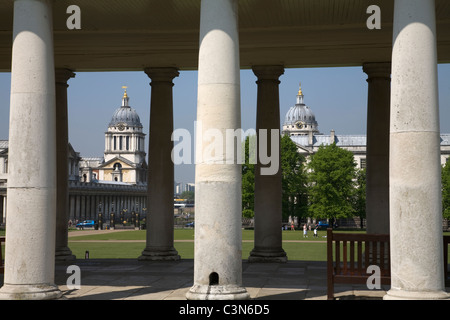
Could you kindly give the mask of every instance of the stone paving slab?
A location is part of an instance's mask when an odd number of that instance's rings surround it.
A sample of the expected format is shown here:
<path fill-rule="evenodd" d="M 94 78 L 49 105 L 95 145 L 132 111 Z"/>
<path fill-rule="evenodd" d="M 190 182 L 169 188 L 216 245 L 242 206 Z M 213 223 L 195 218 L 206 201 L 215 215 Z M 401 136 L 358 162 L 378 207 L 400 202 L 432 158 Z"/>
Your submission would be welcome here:
<path fill-rule="evenodd" d="M 85 260 L 81 259 L 71 262 L 57 262 L 55 270 L 55 282 L 63 293 L 63 299 L 86 300 L 186 300 L 186 294 L 193 284 L 193 276 L 194 264 L 193 260 L 165 261 L 140 261 L 132 259 L 99 259 Z M 327 285 L 326 280 L 326 262 L 289 261 L 285 263 L 249 263 L 244 259 L 243 264 L 243 284 L 253 300 L 326 300 Z M 336 299 L 348 300 L 361 299 L 381 299 L 387 290 L 370 290 L 362 285 L 338 285 L 335 288 Z M 70 275 L 66 272 L 69 265 L 76 265 L 80 267 L 81 273 L 81 288 L 77 290 L 70 290 L 67 286 L 67 280 Z"/>

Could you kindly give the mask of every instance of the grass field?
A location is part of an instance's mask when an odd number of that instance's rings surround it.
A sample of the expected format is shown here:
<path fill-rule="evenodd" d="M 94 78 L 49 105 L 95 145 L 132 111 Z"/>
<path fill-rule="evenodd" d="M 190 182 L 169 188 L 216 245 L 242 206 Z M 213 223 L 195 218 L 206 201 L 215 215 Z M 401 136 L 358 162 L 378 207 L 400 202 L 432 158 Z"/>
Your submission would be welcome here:
<path fill-rule="evenodd" d="M 124 231 L 80 236 L 76 236 L 76 231 L 72 231 L 69 241 L 69 246 L 73 253 L 79 258 L 83 258 L 88 250 L 90 259 L 101 258 L 136 258 L 140 256 L 142 251 L 145 247 L 146 230 L 139 230 L 137 231 Z M 326 231 L 319 231 L 317 238 L 313 237 L 313 232 L 308 232 L 308 238 L 303 238 L 303 231 L 282 231 L 283 248 L 286 252 L 289 260 L 326 261 Z M 184 259 L 194 259 L 194 230 L 190 229 L 175 229 L 174 238 L 174 245 L 180 256 Z M 247 259 L 254 246 L 253 242 L 254 232 L 251 230 L 243 230 L 242 235 L 242 258 Z M 355 231 L 354 232 L 360 233 L 363 231 Z M 110 240 L 110 242 L 103 242 L 106 240 Z M 450 235 L 447 231 L 445 235 Z M 99 240 L 102 242 L 94 242 Z"/>
<path fill-rule="evenodd" d="M 77 236 L 77 230 L 71 230 L 69 240 L 69 247 L 77 258 L 82 259 L 85 257 L 85 252 L 89 250 L 89 257 L 92 259 L 134 259 L 140 256 L 145 247 L 146 230 L 136 230 L 116 232 L 109 232 L 100 234 L 82 235 Z M 293 231 L 282 231 L 283 248 L 286 252 L 289 260 L 326 261 L 326 231 L 318 231 L 318 237 L 313 237 L 313 232 L 308 232 L 308 238 L 303 238 L 303 232 L 299 230 Z M 175 229 L 174 236 L 174 245 L 182 259 L 194 259 L 194 229 Z M 254 246 L 253 240 L 255 235 L 253 230 L 242 230 L 242 258 L 247 259 Z M 347 232 L 364 233 L 364 231 L 344 231 L 336 231 L 337 232 Z M 445 232 L 444 235 L 450 235 L 450 232 Z M 4 236 L 4 230 L 0 234 Z M 449 263 L 450 261 L 450 249 L 449 251 Z"/>
<path fill-rule="evenodd" d="M 100 234 L 77 236 L 75 230 L 69 239 L 69 246 L 73 253 L 78 257 L 84 257 L 87 250 L 90 258 L 135 258 L 141 255 L 142 250 L 145 248 L 145 242 L 135 242 L 138 241 L 145 241 L 146 237 L 146 230 L 139 230 L 137 231 L 125 231 Z M 283 242 L 283 247 L 287 254 L 290 260 L 303 260 L 326 261 L 326 231 L 319 231 L 317 238 L 313 237 L 313 232 L 309 232 L 308 238 L 303 238 L 303 233 L 300 231 L 283 231 L 282 236 Z M 174 245 L 180 256 L 184 259 L 194 259 L 194 229 L 175 229 L 174 238 Z M 254 246 L 253 242 L 254 234 L 253 230 L 243 230 L 242 235 L 242 258 L 247 259 Z M 92 242 L 98 240 L 109 240 L 112 242 Z M 309 242 L 297 242 L 300 240 L 306 240 Z"/>

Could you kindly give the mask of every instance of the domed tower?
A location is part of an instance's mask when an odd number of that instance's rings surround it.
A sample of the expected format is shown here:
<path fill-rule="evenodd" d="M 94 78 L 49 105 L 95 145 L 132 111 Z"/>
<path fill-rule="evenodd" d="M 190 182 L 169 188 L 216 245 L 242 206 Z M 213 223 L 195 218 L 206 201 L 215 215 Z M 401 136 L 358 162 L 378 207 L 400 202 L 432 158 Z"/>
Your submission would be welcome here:
<path fill-rule="evenodd" d="M 300 85 L 299 91 L 298 91 L 296 104 L 289 109 L 286 115 L 284 123 L 282 132 L 291 135 L 306 135 L 319 133 L 317 120 L 315 120 L 315 116 L 309 106 L 305 105 L 304 100 L 304 96 Z"/>
<path fill-rule="evenodd" d="M 122 100 L 122 105 L 114 112 L 105 135 L 105 141 L 104 164 L 102 167 L 106 170 L 107 168 L 111 169 L 111 178 L 108 171 L 104 172 L 104 179 L 108 180 L 133 183 L 142 182 L 146 182 L 146 175 L 145 171 L 147 167 L 145 157 L 146 157 L 145 148 L 145 136 L 141 122 L 136 110 L 129 106 L 129 98 L 127 94 L 126 87 L 122 87 L 125 89 Z"/>

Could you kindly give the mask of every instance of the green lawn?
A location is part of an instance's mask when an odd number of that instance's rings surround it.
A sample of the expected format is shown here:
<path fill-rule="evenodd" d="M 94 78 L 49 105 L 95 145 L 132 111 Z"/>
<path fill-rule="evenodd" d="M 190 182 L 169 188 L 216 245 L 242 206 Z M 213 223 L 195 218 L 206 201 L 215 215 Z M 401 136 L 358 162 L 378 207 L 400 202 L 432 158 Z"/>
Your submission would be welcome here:
<path fill-rule="evenodd" d="M 88 235 L 76 236 L 76 229 L 71 232 L 70 240 L 146 240 L 146 230 L 135 230 Z M 303 238 L 303 234 L 302 231 L 282 231 L 282 237 L 283 241 L 296 240 L 322 241 L 326 241 L 326 231 L 319 231 L 317 238 L 313 237 L 313 231 L 308 232 L 308 238 Z M 194 229 L 175 229 L 174 236 L 174 240 L 194 240 Z M 253 241 L 254 237 L 254 230 L 242 230 L 242 240 L 248 240 Z"/>
<path fill-rule="evenodd" d="M 138 258 L 145 247 L 145 243 L 127 242 L 100 243 L 96 242 L 78 242 L 70 241 L 69 246 L 73 253 L 79 258 L 84 258 L 86 251 L 89 251 L 89 256 L 91 259 L 114 258 Z M 326 243 L 311 243 L 303 242 L 297 243 L 287 242 L 282 245 L 290 260 L 303 260 L 326 261 Z M 194 259 L 194 242 L 175 242 L 174 245 L 180 256 L 184 259 Z M 242 247 L 242 258 L 247 259 L 251 250 L 253 249 L 253 242 L 243 242 Z"/>
<path fill-rule="evenodd" d="M 69 243 L 69 247 L 78 258 L 83 259 L 87 250 L 91 259 L 104 259 L 108 258 L 113 259 L 119 258 L 128 259 L 134 259 L 140 256 L 145 246 L 146 230 L 113 232 L 101 234 L 96 234 L 80 236 L 76 236 L 77 230 L 70 231 Z M 308 232 L 308 238 L 303 238 L 303 232 L 299 230 L 291 231 L 282 231 L 283 248 L 286 252 L 289 260 L 297 260 L 326 261 L 326 231 L 319 231 L 317 238 L 313 236 L 313 232 Z M 194 259 L 194 229 L 175 229 L 174 236 L 175 241 L 174 246 L 183 259 Z M 254 246 L 253 242 L 254 234 L 254 230 L 242 230 L 242 258 L 247 259 Z M 142 242 L 87 242 L 93 240 L 139 240 Z M 192 240 L 187 242 L 179 242 L 179 240 Z M 444 235 L 450 235 L 450 232 L 445 232 Z M 364 231 L 352 231 L 360 233 Z M 350 232 L 348 231 L 336 231 L 339 232 Z"/>
<path fill-rule="evenodd" d="M 90 258 L 137 258 L 145 247 L 145 243 L 139 242 L 111 242 L 113 243 L 81 242 L 84 240 L 139 240 L 144 241 L 146 238 L 146 230 L 140 230 L 136 231 L 126 231 L 87 235 L 81 236 L 75 236 L 77 231 L 70 231 L 74 234 L 69 239 L 69 246 L 75 256 L 83 258 L 88 250 Z M 282 234 L 283 241 L 304 240 L 308 240 L 308 242 L 299 243 L 297 242 L 284 242 L 283 247 L 287 253 L 290 260 L 309 260 L 326 261 L 326 245 L 324 236 L 326 235 L 326 231 L 319 231 L 317 238 L 313 237 L 313 233 L 309 232 L 308 238 L 303 238 L 303 233 L 300 231 L 283 231 Z M 194 259 L 194 229 L 175 229 L 174 236 L 175 241 L 174 246 L 182 258 L 187 259 Z M 242 258 L 247 259 L 254 246 L 253 242 L 254 234 L 254 230 L 243 230 L 242 235 L 243 242 L 242 247 Z M 190 240 L 193 242 L 176 242 L 179 240 Z M 318 243 L 309 243 L 309 241 L 314 241 Z"/>
<path fill-rule="evenodd" d="M 145 247 L 145 242 L 114 242 L 108 243 L 82 242 L 82 240 L 146 240 L 146 230 L 140 230 L 138 231 L 128 231 L 114 232 L 103 234 L 80 236 L 74 236 L 69 238 L 69 247 L 76 256 L 80 258 L 84 257 L 85 251 L 89 251 L 90 258 L 136 258 L 140 256 L 142 251 Z M 326 231 L 318 231 L 318 237 L 313 237 L 313 232 L 308 232 L 308 238 L 303 238 L 303 231 L 282 231 L 283 248 L 286 252 L 289 260 L 297 260 L 326 261 Z M 194 259 L 194 229 L 175 229 L 174 236 L 175 241 L 174 246 L 183 259 Z M 242 235 L 242 258 L 247 259 L 254 245 L 253 242 L 254 230 L 243 230 Z M 179 242 L 176 240 L 192 240 L 192 242 Z M 354 231 L 352 232 L 363 233 L 363 231 Z M 348 231 L 336 231 L 339 232 L 350 232 Z M 446 235 L 450 235 L 447 231 Z"/>

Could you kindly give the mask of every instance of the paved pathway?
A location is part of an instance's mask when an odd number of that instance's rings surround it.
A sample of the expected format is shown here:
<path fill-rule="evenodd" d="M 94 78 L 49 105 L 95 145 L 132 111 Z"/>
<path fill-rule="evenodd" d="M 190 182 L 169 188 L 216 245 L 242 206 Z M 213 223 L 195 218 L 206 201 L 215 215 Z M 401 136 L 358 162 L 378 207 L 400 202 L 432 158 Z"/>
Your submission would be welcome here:
<path fill-rule="evenodd" d="M 55 279 L 56 283 L 64 293 L 63 299 L 100 300 L 185 300 L 186 293 L 193 284 L 194 261 L 189 259 L 168 262 L 160 261 L 139 261 L 135 259 L 81 259 L 71 262 L 56 262 Z M 253 263 L 243 260 L 243 286 L 247 289 L 252 300 L 327 300 L 326 262 L 312 261 L 289 261 L 285 263 Z M 335 289 L 335 296 L 337 300 L 381 300 L 389 288 L 383 286 L 381 290 L 370 290 L 364 285 L 344 285 L 336 284 Z M 81 275 L 81 289 L 71 290 L 67 287 L 67 280 L 70 275 L 66 272 L 69 265 L 76 265 L 80 267 Z M 127 231 L 120 229 L 116 230 L 88 230 L 69 233 L 69 237 L 85 235 Z M 296 243 L 309 240 L 291 240 Z M 91 240 L 95 241 L 118 241 L 116 240 Z M 142 242 L 146 240 L 127 240 Z M 319 240 L 311 242 L 325 242 Z M 182 241 L 194 241 L 192 240 L 178 240 Z"/>
<path fill-rule="evenodd" d="M 99 300 L 121 299 L 130 300 L 186 300 L 185 295 L 193 283 L 193 260 L 184 259 L 173 262 L 151 261 L 137 261 L 137 259 L 109 259 L 87 260 L 81 259 L 76 261 L 64 263 L 60 262 L 56 263 L 56 283 L 63 292 L 66 299 Z M 243 285 L 254 300 L 326 300 L 326 262 L 290 261 L 286 263 L 249 263 L 244 259 L 243 264 Z M 385 290 L 368 290 L 365 286 L 357 285 L 336 285 L 336 299 L 381 299 L 385 293 Z M 67 286 L 67 279 L 71 274 L 66 273 L 67 267 L 72 264 L 79 266 L 81 273 L 81 288 L 77 290 L 70 290 Z"/>

